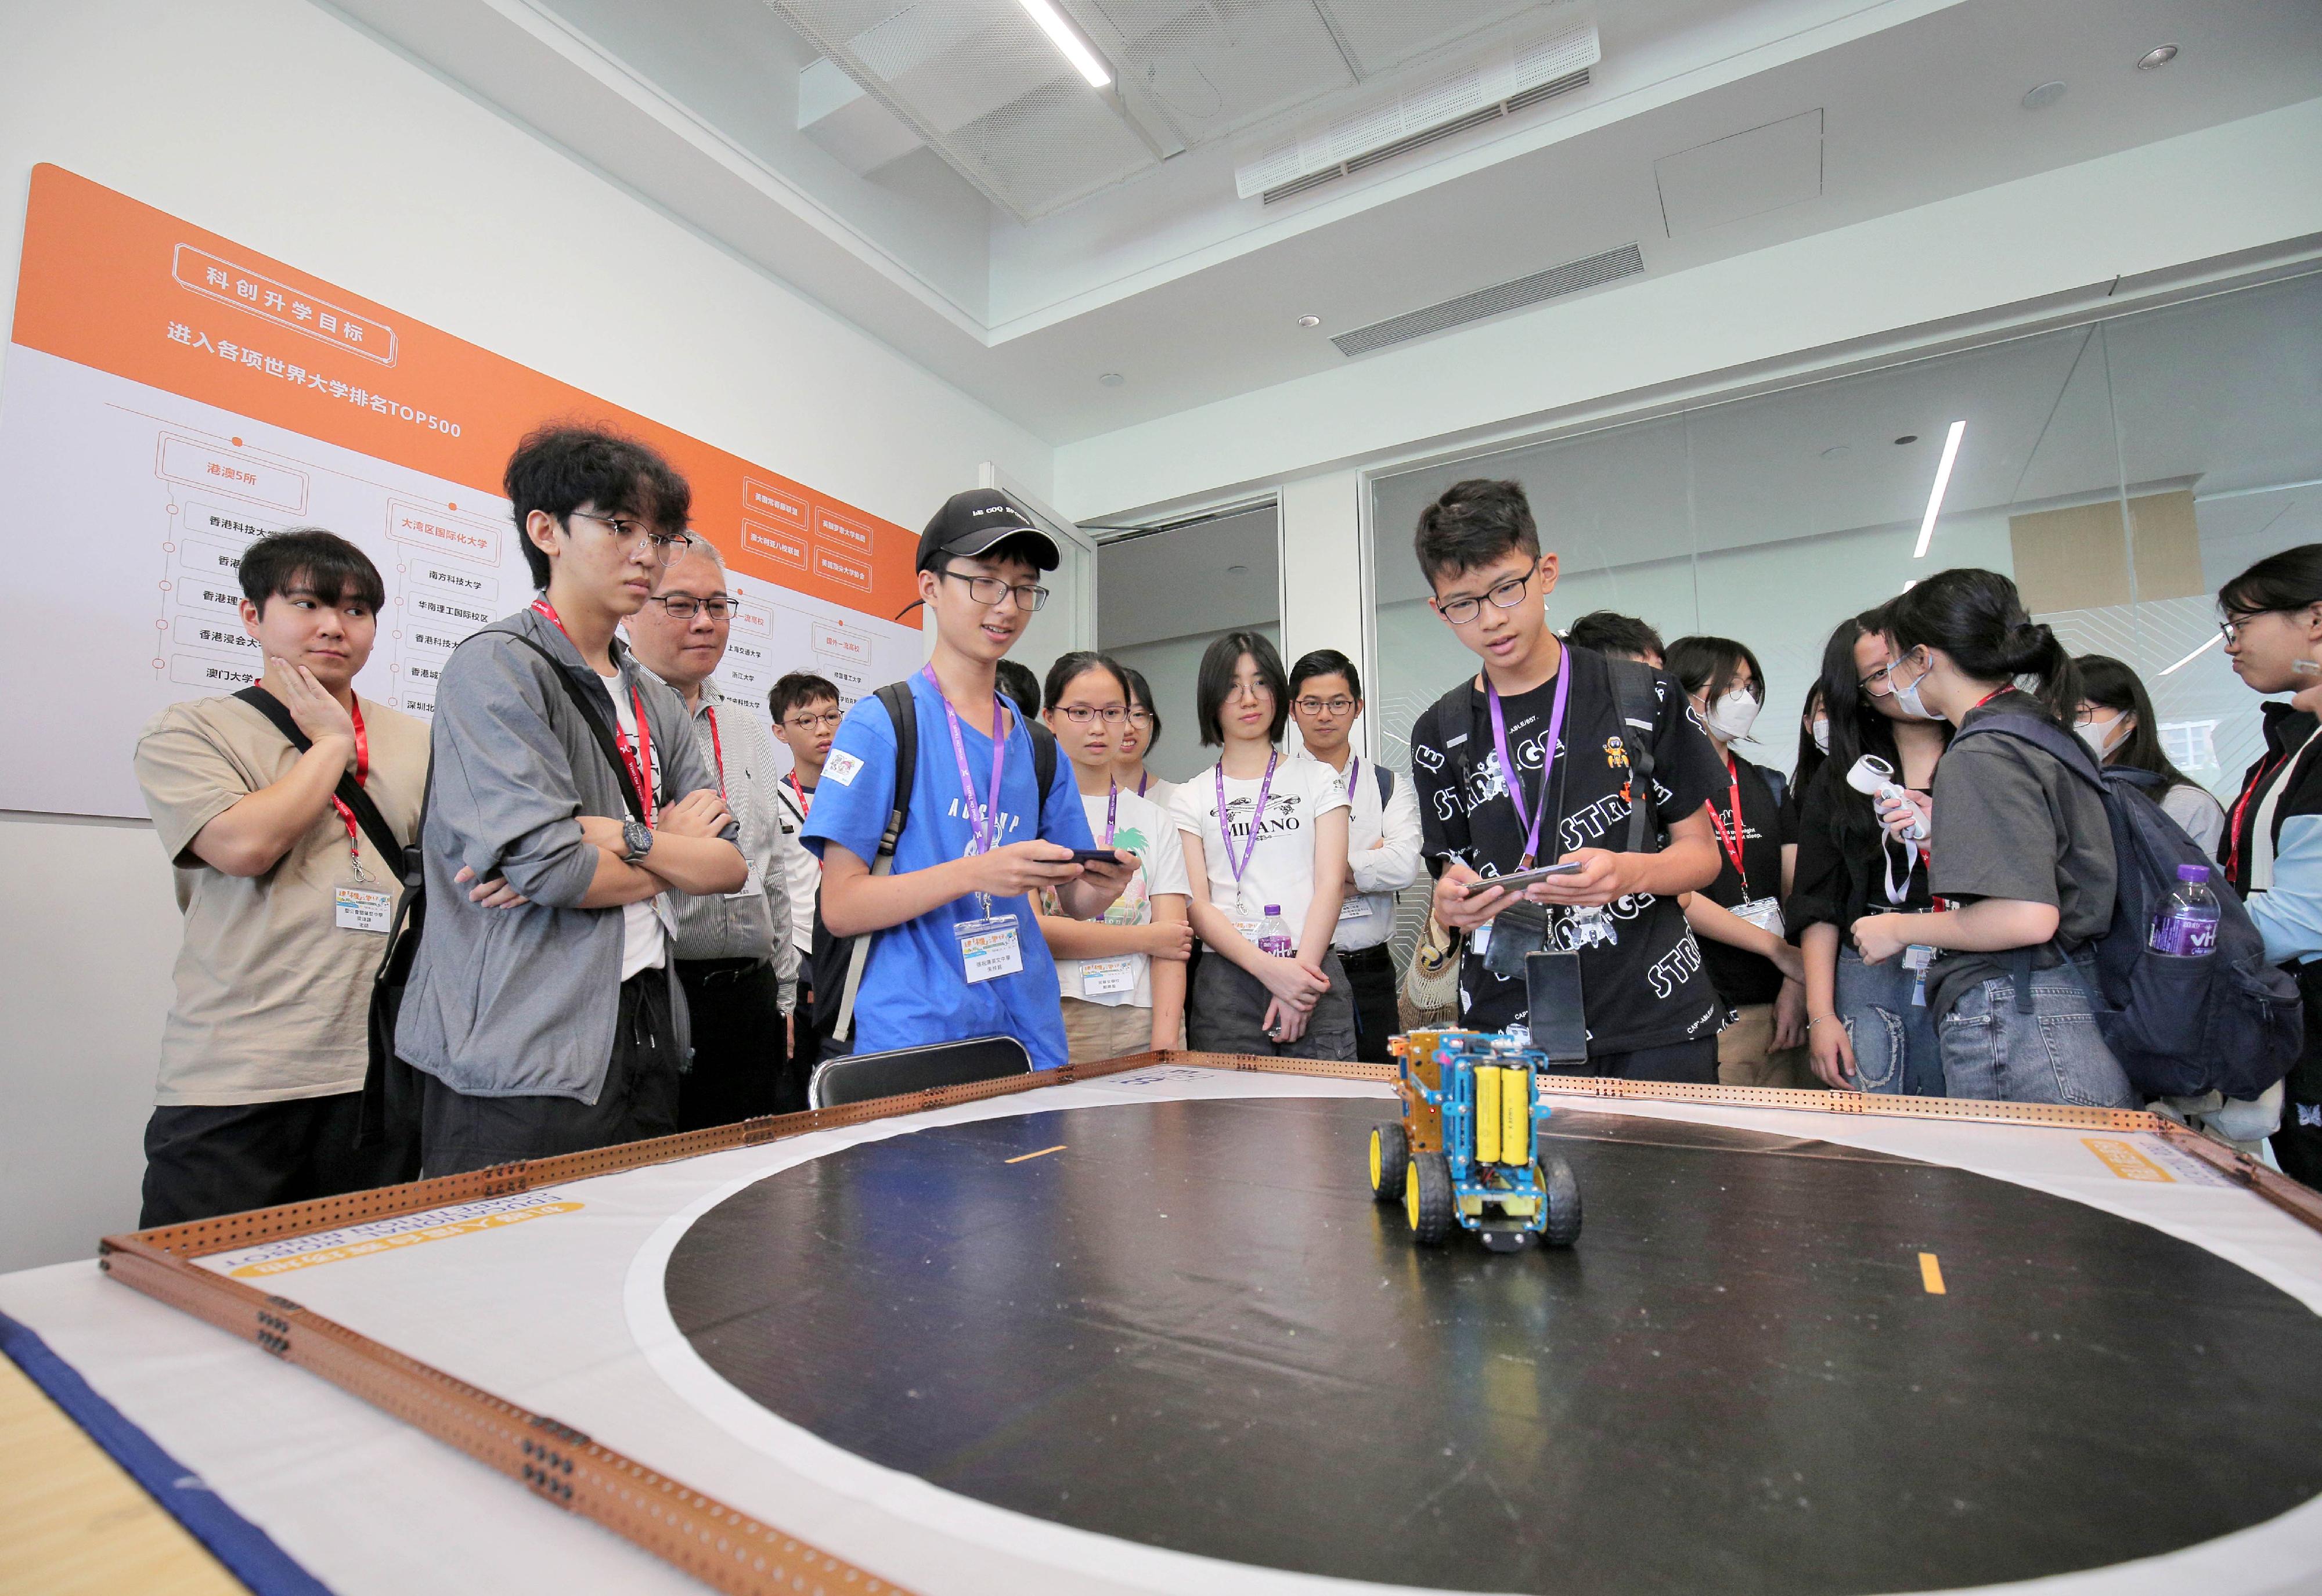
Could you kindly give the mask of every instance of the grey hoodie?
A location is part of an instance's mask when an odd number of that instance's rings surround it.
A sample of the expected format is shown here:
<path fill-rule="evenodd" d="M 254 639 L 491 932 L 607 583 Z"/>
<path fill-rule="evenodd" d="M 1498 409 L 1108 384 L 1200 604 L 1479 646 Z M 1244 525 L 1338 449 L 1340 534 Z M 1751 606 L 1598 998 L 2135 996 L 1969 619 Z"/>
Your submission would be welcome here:
<path fill-rule="evenodd" d="M 426 920 L 397 1026 L 397 1053 L 411 1065 L 469 1096 L 562 1096 L 594 1104 L 606 1081 L 617 1023 L 624 922 L 620 908 L 575 908 L 596 874 L 598 850 L 582 841 L 578 816 L 625 816 L 626 811 L 612 763 L 545 661 L 515 636 L 538 642 L 588 695 L 603 696 L 604 683 L 556 625 L 527 608 L 471 635 L 451 654 L 437 686 L 432 737 L 433 777 L 424 830 Z M 623 693 L 641 693 L 665 802 L 717 784 L 715 771 L 699 752 L 681 698 L 631 660 L 617 640 L 611 644 Z M 479 907 L 453 878 L 463 863 L 483 879 L 501 875 L 531 902 L 507 909 Z M 666 972 L 680 1058 L 690 1057 L 690 1021 L 672 962 Z"/>

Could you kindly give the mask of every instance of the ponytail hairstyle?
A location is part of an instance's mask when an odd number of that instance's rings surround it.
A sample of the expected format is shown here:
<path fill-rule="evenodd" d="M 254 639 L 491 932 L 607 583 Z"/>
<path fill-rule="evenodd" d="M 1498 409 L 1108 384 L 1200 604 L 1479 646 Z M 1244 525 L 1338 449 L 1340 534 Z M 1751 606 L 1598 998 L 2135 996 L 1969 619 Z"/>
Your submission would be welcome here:
<path fill-rule="evenodd" d="M 1043 709 L 1048 713 L 1055 713 L 1065 690 L 1082 675 L 1092 670 L 1102 671 L 1111 676 L 1121 689 L 1124 705 L 1133 702 L 1124 670 L 1111 656 L 1094 650 L 1080 650 L 1063 654 L 1052 663 L 1045 681 Z"/>
<path fill-rule="evenodd" d="M 2034 679 L 2034 695 L 2049 716 L 2067 728 L 2073 724 L 2081 695 L 2078 671 L 2071 655 L 2049 626 L 2031 621 L 2013 580 L 1994 571 L 1972 568 L 1954 568 L 1921 582 L 1889 602 L 1883 613 L 1899 654 L 1924 646 L 1943 651 L 1962 674 L 1974 680 L 2012 682 L 2022 677 Z"/>
<path fill-rule="evenodd" d="M 1879 607 L 1842 621 L 1831 634 L 1823 653 L 1819 689 L 1830 725 L 1830 750 L 1816 779 L 1829 784 L 1836 839 L 1843 851 L 1855 857 L 1875 851 L 1881 832 L 1871 798 L 1846 785 L 1846 776 L 1864 754 L 1878 756 L 1899 773 L 1903 763 L 1891 721 L 1872 704 L 1860 679 L 1853 650 L 1863 634 L 1883 634 L 1890 629 L 1886 611 Z M 1952 732 L 1948 723 L 1935 723 L 1947 740 Z"/>
<path fill-rule="evenodd" d="M 2089 653 L 2074 661 L 2081 677 L 2080 699 L 2135 716 L 2135 725 L 2111 756 L 2117 764 L 2161 776 L 2166 788 L 2197 785 L 2167 758 L 2159 738 L 2153 707 L 2146 689 L 2135 670 L 2117 658 Z"/>

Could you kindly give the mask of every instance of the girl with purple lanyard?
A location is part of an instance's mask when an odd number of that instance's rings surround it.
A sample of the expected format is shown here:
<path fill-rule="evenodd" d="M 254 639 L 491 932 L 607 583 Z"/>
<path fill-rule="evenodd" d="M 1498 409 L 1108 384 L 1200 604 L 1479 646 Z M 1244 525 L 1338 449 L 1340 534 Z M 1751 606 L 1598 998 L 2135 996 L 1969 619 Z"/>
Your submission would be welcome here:
<path fill-rule="evenodd" d="M 1217 765 L 1179 787 L 1172 802 L 1191 891 L 1190 917 L 1208 953 L 1193 973 L 1187 1023 L 1189 1045 L 1194 1050 L 1347 1060 L 1355 1056 L 1351 989 L 1331 945 L 1347 866 L 1348 799 L 1337 772 L 1314 762 L 1284 758 L 1277 748 L 1289 719 L 1289 684 L 1277 651 L 1263 634 L 1237 631 L 1210 644 L 1197 678 L 1197 707 L 1204 743 L 1221 749 Z"/>

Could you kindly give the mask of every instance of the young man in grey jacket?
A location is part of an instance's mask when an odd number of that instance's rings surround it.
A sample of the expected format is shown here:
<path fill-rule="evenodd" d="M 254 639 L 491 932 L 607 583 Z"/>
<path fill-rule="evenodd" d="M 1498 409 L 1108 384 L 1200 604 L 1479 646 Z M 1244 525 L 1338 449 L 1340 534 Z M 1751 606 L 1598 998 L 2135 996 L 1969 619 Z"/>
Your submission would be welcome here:
<path fill-rule="evenodd" d="M 685 545 L 690 489 L 655 451 L 617 434 L 561 425 L 527 436 L 508 463 L 504 484 L 540 598 L 461 643 L 439 679 L 432 738 L 434 775 L 424 832 L 428 914 L 398 1024 L 397 1053 L 422 1075 L 422 1172 L 431 1177 L 668 1134 L 675 1128 L 680 1072 L 691 1044 L 663 893 L 723 894 L 741 889 L 747 873 L 734 825 L 678 694 L 638 668 L 614 635 L 618 622 L 640 609 Z M 475 902 L 456 879 L 463 866 L 501 889 Z"/>

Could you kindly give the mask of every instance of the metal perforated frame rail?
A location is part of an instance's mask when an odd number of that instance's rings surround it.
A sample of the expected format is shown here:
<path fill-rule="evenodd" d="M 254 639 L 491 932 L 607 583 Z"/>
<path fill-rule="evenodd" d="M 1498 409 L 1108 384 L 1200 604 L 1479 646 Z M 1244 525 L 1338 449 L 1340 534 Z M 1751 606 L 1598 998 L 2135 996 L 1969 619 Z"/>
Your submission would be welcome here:
<path fill-rule="evenodd" d="M 582 1431 L 463 1382 L 288 1300 L 198 1265 L 195 1259 L 258 1245 L 871 1121 L 1168 1065 L 1394 1082 L 1395 1067 L 1248 1055 L 1162 1052 L 791 1115 L 103 1239 L 98 1267 L 121 1282 L 259 1345 L 525 1485 L 549 1504 L 594 1521 L 715 1589 L 744 1596 L 909 1596 L 905 1589 L 593 1441 Z M 2228 1147 L 2153 1114 L 2110 1109 L 1552 1077 L 1541 1081 L 1546 1095 L 1712 1104 L 1823 1113 L 1972 1120 L 2069 1129 L 2158 1134 L 2312 1227 L 2322 1231 L 2322 1197 Z"/>

